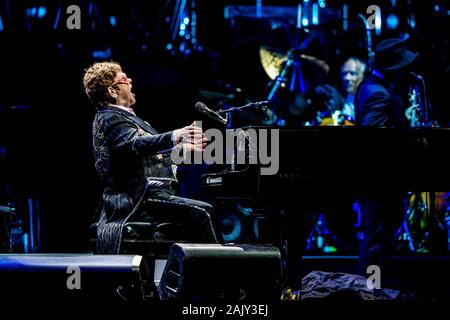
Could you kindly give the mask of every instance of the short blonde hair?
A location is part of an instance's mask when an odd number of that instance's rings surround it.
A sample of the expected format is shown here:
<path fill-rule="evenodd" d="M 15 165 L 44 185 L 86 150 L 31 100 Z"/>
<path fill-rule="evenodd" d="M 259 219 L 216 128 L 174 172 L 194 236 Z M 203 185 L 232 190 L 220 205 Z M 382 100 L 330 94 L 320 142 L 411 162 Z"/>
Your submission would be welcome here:
<path fill-rule="evenodd" d="M 86 70 L 83 81 L 84 88 L 86 93 L 94 105 L 99 106 L 103 106 L 107 105 L 109 99 L 108 92 L 108 87 L 114 83 L 116 77 L 122 70 L 121 66 L 115 62 L 102 62 L 98 63 L 95 63 Z"/>

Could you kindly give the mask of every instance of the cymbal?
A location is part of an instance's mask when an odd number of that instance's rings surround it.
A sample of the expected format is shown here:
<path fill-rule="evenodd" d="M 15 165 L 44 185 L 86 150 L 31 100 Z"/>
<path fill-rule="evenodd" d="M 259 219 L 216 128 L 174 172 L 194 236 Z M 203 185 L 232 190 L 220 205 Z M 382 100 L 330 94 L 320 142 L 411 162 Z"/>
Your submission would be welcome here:
<path fill-rule="evenodd" d="M 316 67 L 318 70 L 328 74 L 329 70 L 328 64 L 324 61 L 312 56 L 303 54 L 299 54 L 297 50 L 291 50 L 286 54 L 280 52 L 275 49 L 263 46 L 261 46 L 259 52 L 261 62 L 264 69 L 266 73 L 272 80 L 276 79 L 282 70 L 286 61 L 289 59 L 298 59 L 311 65 Z"/>
<path fill-rule="evenodd" d="M 282 70 L 282 66 L 288 59 L 287 55 L 262 46 L 259 51 L 260 60 L 265 71 L 268 76 L 273 80 L 279 75 Z"/>

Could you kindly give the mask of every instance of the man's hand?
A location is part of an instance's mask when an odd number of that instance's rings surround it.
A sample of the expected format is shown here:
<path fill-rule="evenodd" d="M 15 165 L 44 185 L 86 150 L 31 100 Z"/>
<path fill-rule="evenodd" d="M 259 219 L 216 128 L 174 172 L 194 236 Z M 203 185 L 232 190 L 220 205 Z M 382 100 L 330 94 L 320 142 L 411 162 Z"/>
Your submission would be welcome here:
<path fill-rule="evenodd" d="M 174 130 L 174 139 L 176 144 L 182 144 L 184 149 L 187 151 L 202 151 L 206 146 L 207 139 L 203 132 L 201 128 L 196 126 L 194 121 L 191 125 L 184 127 L 180 129 Z"/>

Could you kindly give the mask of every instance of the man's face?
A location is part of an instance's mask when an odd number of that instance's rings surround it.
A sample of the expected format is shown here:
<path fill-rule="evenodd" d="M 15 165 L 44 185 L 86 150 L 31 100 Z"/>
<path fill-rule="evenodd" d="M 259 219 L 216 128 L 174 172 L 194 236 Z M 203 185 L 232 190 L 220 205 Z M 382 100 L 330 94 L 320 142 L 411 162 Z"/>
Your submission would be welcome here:
<path fill-rule="evenodd" d="M 114 83 L 110 87 L 110 92 L 113 91 L 113 96 L 116 100 L 116 104 L 121 105 L 127 107 L 131 107 L 136 102 L 134 93 L 131 92 L 132 86 L 132 79 L 127 77 L 125 73 L 121 72 L 117 74 Z"/>
<path fill-rule="evenodd" d="M 340 77 L 343 85 L 343 89 L 349 94 L 355 94 L 358 86 L 362 80 L 362 73 L 360 69 L 355 60 L 347 60 L 341 68 Z"/>

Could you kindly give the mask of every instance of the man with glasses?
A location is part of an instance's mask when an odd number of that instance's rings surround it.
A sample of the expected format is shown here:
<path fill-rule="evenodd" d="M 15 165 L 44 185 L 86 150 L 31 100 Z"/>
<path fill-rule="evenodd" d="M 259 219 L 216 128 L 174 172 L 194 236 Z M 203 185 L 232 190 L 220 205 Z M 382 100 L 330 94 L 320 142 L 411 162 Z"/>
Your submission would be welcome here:
<path fill-rule="evenodd" d="M 133 110 L 136 100 L 132 88 L 132 81 L 123 71 L 119 64 L 112 62 L 96 63 L 87 69 L 84 78 L 84 86 L 86 93 L 98 110 L 93 123 L 93 136 L 95 163 L 96 170 L 104 186 L 100 211 L 100 217 L 98 229 L 98 253 L 120 253 L 120 244 L 123 225 L 128 221 L 152 221 L 158 214 L 158 219 L 179 220 L 186 228 L 189 242 L 217 242 L 211 216 L 213 206 L 204 202 L 177 196 L 174 188 L 177 181 L 175 175 L 176 166 L 172 163 L 170 155 L 174 147 L 181 147 L 186 152 L 203 150 L 206 144 L 206 139 L 201 129 L 192 124 L 183 128 L 160 134 L 145 121 L 138 117 Z"/>

